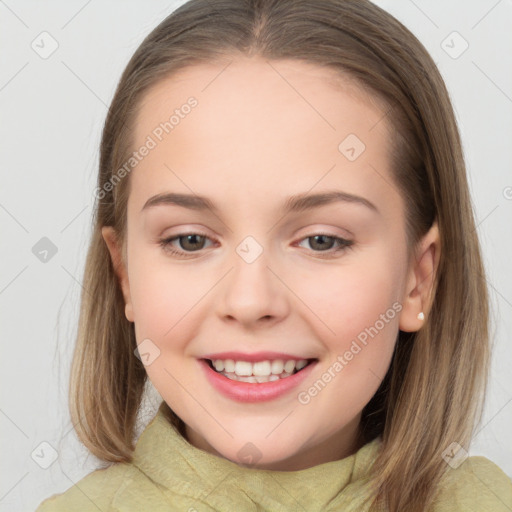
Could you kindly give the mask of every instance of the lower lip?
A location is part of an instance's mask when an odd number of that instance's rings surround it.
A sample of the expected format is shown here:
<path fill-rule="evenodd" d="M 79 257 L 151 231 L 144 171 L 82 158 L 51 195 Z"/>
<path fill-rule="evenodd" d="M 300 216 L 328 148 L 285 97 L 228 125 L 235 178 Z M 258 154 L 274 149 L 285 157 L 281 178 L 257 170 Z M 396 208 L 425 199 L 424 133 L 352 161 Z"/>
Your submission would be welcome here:
<path fill-rule="evenodd" d="M 217 372 L 211 368 L 206 360 L 198 360 L 209 381 L 215 389 L 228 398 L 241 402 L 259 402 L 273 400 L 289 392 L 303 382 L 306 377 L 310 374 L 317 361 L 313 361 L 308 365 L 298 372 L 288 377 L 275 381 L 271 381 L 263 383 L 250 383 L 232 380 Z"/>

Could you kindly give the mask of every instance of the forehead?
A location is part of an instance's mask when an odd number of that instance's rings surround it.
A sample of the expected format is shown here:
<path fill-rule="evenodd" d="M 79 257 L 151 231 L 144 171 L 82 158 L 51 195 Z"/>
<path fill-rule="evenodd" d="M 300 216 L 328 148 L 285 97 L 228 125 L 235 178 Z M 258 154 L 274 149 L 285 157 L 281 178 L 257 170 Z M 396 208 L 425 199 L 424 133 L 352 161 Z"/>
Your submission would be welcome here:
<path fill-rule="evenodd" d="M 306 118 L 312 115 L 323 121 L 324 127 L 334 131 L 343 127 L 355 107 L 358 111 L 358 118 L 365 117 L 370 121 L 381 118 L 386 109 L 382 101 L 362 88 L 350 75 L 338 73 L 331 68 L 324 67 L 300 60 L 269 60 L 259 57 L 235 57 L 209 64 L 202 63 L 183 68 L 153 85 L 143 96 L 138 106 L 137 126 L 136 133 L 141 136 L 151 130 L 151 121 L 168 119 L 172 111 L 182 105 L 192 96 L 201 101 L 203 114 L 217 114 L 219 109 L 224 108 L 224 115 L 217 121 L 222 124 L 235 118 L 240 123 L 248 114 L 254 123 L 261 118 L 258 113 L 267 115 L 276 110 L 277 102 L 292 118 L 294 114 Z M 348 115 L 339 117 L 340 113 L 336 106 L 342 107 Z M 272 116 L 267 120 L 276 122 L 278 116 Z M 354 128 L 354 118 L 349 121 Z"/>
<path fill-rule="evenodd" d="M 225 189 L 250 190 L 254 193 L 277 194 L 285 186 L 290 193 L 303 192 L 321 181 L 320 188 L 342 183 L 352 192 L 360 194 L 364 190 L 378 194 L 383 184 L 378 175 L 385 178 L 390 173 L 388 152 L 389 132 L 385 111 L 376 98 L 364 91 L 351 79 L 332 70 L 301 61 L 288 60 L 270 61 L 260 58 L 236 58 L 219 63 L 194 65 L 160 81 L 148 90 L 140 102 L 134 130 L 135 149 L 151 137 L 156 145 L 137 167 L 132 177 L 141 198 L 171 188 L 189 189 L 202 188 L 201 192 Z M 184 108 L 190 101 L 193 97 L 197 106 Z M 208 181 L 208 189 L 201 186 L 206 177 Z M 174 114 L 172 126 L 168 122 Z"/>

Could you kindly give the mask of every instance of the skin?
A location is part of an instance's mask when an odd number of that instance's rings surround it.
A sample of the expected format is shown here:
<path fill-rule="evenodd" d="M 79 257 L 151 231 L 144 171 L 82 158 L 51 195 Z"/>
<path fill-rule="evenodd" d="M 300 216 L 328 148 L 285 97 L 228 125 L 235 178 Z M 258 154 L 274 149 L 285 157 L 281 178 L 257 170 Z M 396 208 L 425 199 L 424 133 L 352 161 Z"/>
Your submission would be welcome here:
<path fill-rule="evenodd" d="M 389 366 L 398 330 L 415 331 L 423 325 L 417 313 L 427 314 L 432 283 L 439 259 L 439 233 L 435 223 L 408 258 L 405 230 L 405 204 L 393 181 L 388 150 L 391 130 L 378 103 L 344 77 L 338 77 L 331 71 L 299 61 L 272 61 L 238 57 L 229 65 L 196 65 L 156 84 L 143 98 L 134 129 L 134 146 L 139 147 L 159 124 L 193 95 L 199 103 L 130 173 L 131 189 L 127 209 L 126 261 L 111 227 L 104 227 L 102 233 L 113 260 L 125 298 L 127 319 L 134 324 L 138 344 L 149 337 L 161 353 L 146 369 L 150 379 L 168 405 L 185 421 L 188 442 L 203 450 L 239 463 L 238 451 L 249 441 L 262 453 L 254 467 L 279 470 L 297 470 L 346 457 L 360 448 L 357 438 L 362 410 L 375 393 Z M 220 395 L 207 381 L 197 361 L 205 354 L 231 350 L 251 353 L 270 349 L 320 361 L 301 387 L 271 402 L 239 403 Z M 397 301 L 403 309 L 307 404 L 298 403 L 297 393 L 308 389 L 348 349 L 357 335 L 373 324 Z M 282 204 L 292 194 L 321 192 L 338 189 L 368 199 L 378 211 L 356 202 L 335 202 L 306 212 L 282 214 Z M 218 212 L 197 211 L 174 205 L 160 205 L 141 211 L 148 198 L 169 191 L 206 196 L 218 206 Z M 366 149 L 355 161 L 349 161 L 338 149 L 339 144 L 351 132 L 364 142 Z M 237 245 L 250 234 L 264 252 L 250 265 L 236 253 Z M 160 240 L 192 232 L 207 235 L 187 244 L 187 237 L 173 240 L 172 247 L 189 255 L 179 259 L 160 246 Z M 319 232 L 351 240 L 354 244 L 337 252 L 335 239 L 310 239 Z"/>

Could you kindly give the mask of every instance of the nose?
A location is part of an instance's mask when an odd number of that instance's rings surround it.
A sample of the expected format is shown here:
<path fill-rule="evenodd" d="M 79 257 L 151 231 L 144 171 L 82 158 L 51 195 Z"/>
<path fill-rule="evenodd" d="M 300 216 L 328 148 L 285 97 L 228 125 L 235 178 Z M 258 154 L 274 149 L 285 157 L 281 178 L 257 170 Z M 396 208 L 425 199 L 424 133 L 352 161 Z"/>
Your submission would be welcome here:
<path fill-rule="evenodd" d="M 286 282 L 285 276 L 279 275 L 280 271 L 270 267 L 266 251 L 265 250 L 253 261 L 245 259 L 237 253 L 232 259 L 233 265 L 230 271 L 223 280 L 219 294 L 216 299 L 216 308 L 218 316 L 225 322 L 239 323 L 245 328 L 254 328 L 262 325 L 269 326 L 280 322 L 289 314 L 290 304 L 290 291 L 283 282 Z"/>

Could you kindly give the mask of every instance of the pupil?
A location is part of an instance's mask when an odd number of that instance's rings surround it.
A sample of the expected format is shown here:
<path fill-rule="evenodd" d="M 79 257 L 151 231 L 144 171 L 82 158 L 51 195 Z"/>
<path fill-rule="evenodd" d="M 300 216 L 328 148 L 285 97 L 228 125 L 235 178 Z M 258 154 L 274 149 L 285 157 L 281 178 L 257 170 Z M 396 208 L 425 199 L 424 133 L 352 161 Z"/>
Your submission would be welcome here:
<path fill-rule="evenodd" d="M 325 239 L 329 240 L 334 243 L 334 238 L 326 235 L 316 235 L 312 237 L 309 238 L 314 240 L 314 241 L 311 245 L 314 249 L 316 244 L 318 246 L 315 248 L 322 249 L 326 249 L 325 244 L 323 246 L 322 243 L 318 244 L 317 239 L 320 239 L 320 242 L 324 241 L 325 242 Z M 329 247 L 326 248 L 329 249 L 332 247 L 332 242 Z"/>
<path fill-rule="evenodd" d="M 184 249 L 190 249 L 192 250 L 199 249 L 202 247 L 194 247 L 194 244 L 200 243 L 195 240 L 196 239 L 204 239 L 204 237 L 200 235 L 193 234 L 189 235 L 185 235 L 179 238 L 181 239 L 185 239 L 185 244 L 181 244 Z M 191 245 L 193 246 L 186 247 L 189 242 L 189 239 L 192 239 Z"/>

